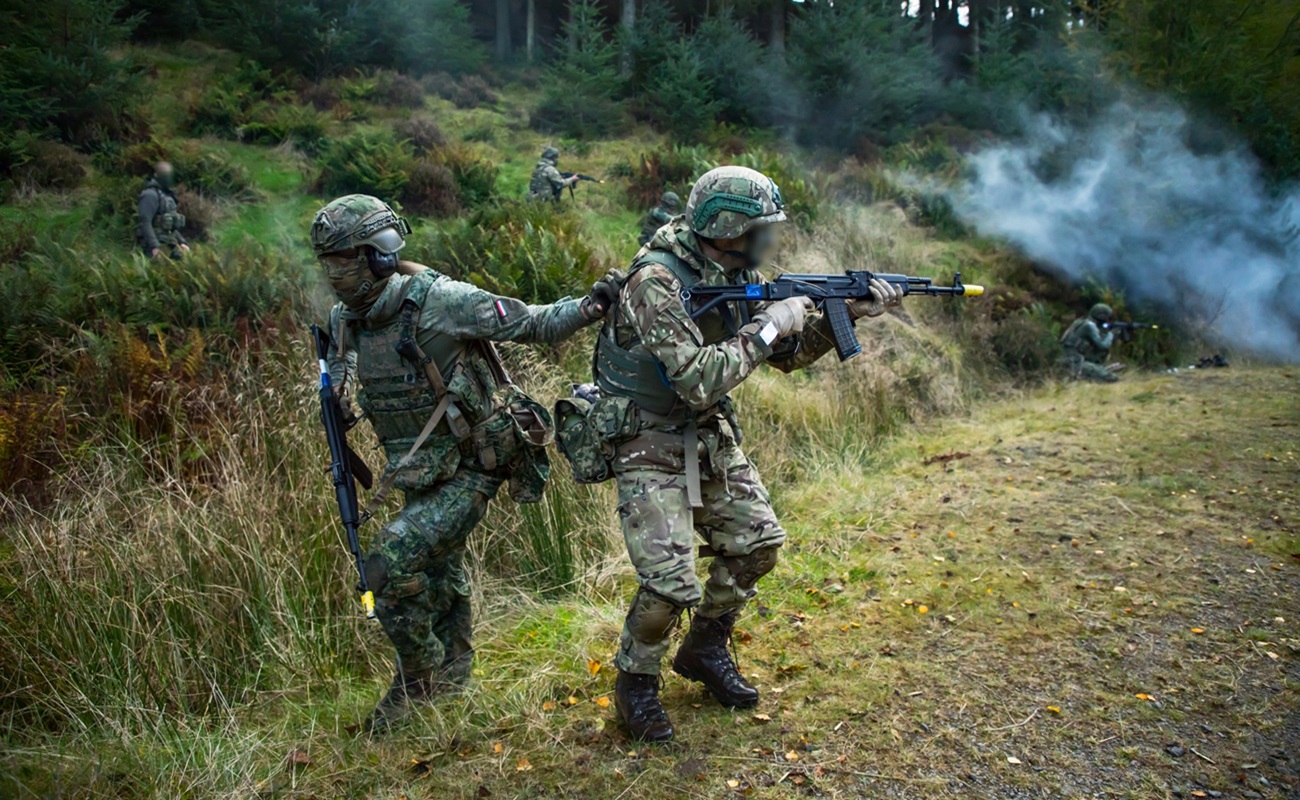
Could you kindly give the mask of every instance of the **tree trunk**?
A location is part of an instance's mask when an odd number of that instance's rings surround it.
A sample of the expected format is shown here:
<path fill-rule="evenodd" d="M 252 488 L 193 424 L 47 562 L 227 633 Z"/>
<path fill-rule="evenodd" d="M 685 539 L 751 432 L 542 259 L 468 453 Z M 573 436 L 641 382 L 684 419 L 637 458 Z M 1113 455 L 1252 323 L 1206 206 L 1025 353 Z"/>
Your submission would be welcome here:
<path fill-rule="evenodd" d="M 634 32 L 636 20 L 636 5 L 635 0 L 622 0 L 620 24 L 624 38 L 620 64 L 622 74 L 625 79 L 631 75 L 633 65 L 631 52 L 629 47 L 631 36 Z"/>
<path fill-rule="evenodd" d="M 512 52 L 510 6 L 511 0 L 496 0 L 496 22 L 495 53 L 497 61 L 503 63 L 509 60 Z"/>
<path fill-rule="evenodd" d="M 784 56 L 785 46 L 787 0 L 769 0 L 770 22 L 768 46 L 771 52 L 779 56 Z"/>
<path fill-rule="evenodd" d="M 536 41 L 536 0 L 527 0 L 526 23 L 526 56 L 527 60 L 530 64 L 535 62 Z"/>

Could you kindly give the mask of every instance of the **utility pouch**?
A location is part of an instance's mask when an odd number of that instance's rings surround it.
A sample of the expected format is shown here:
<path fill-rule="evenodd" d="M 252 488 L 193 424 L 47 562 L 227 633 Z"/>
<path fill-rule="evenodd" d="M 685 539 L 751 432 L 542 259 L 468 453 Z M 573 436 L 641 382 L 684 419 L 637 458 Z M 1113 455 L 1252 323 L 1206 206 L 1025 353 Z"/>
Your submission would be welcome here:
<path fill-rule="evenodd" d="M 556 437 L 559 448 L 570 463 L 575 481 L 579 483 L 600 483 L 613 477 L 613 460 L 617 445 L 634 438 L 639 431 L 639 415 L 636 405 L 628 398 L 600 395 L 594 386 L 574 386 L 574 395 L 556 402 Z"/>

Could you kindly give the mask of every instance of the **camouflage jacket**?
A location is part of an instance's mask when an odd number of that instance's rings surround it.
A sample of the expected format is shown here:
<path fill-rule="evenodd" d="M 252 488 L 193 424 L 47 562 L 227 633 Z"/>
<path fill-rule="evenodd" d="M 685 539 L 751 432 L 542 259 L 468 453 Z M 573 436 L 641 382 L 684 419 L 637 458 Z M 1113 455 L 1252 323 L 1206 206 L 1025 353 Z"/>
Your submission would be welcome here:
<path fill-rule="evenodd" d="M 415 319 L 415 338 L 422 351 L 434 361 L 467 424 L 476 427 L 489 422 L 499 408 L 502 379 L 496 368 L 491 342 L 548 343 L 562 341 L 589 324 L 577 300 L 565 299 L 549 305 L 533 306 L 512 298 L 498 296 L 430 270 L 412 272 L 420 267 L 403 261 L 403 271 L 391 277 L 373 306 L 364 315 L 353 312 L 338 304 L 331 314 L 330 326 L 334 344 L 328 361 L 332 381 L 346 394 L 355 378 L 360 386 L 355 398 L 370 420 L 393 468 L 413 445 L 438 402 L 420 369 L 399 356 L 394 348 L 401 335 L 403 301 L 425 292 Z M 445 418 L 421 447 L 418 458 L 397 478 L 396 487 L 405 490 L 426 488 L 453 475 L 461 462 L 462 448 Z"/>
<path fill-rule="evenodd" d="M 687 311 L 680 296 L 682 285 L 666 267 L 654 263 L 637 269 L 624 285 L 613 320 L 615 340 L 625 349 L 638 342 L 661 363 L 664 377 L 689 408 L 703 412 L 720 402 L 774 352 L 758 335 L 762 324 L 755 320 L 741 326 L 733 336 L 707 337 Z M 703 255 L 695 235 L 681 217 L 659 229 L 642 253 L 652 250 L 666 251 L 686 263 L 699 275 L 701 285 L 760 282 L 764 277 L 754 269 L 731 275 Z M 822 315 L 810 314 L 798 342 L 799 348 L 794 356 L 771 364 L 786 373 L 808 366 L 834 347 L 828 321 Z M 748 303 L 750 319 L 761 313 L 767 303 Z"/>
<path fill-rule="evenodd" d="M 541 160 L 536 165 L 530 180 L 528 198 L 555 201 L 560 199 L 564 186 L 564 179 L 561 175 L 556 165 L 546 160 Z"/>
<path fill-rule="evenodd" d="M 1089 362 L 1102 363 L 1107 357 L 1113 343 L 1114 334 L 1110 331 L 1103 335 L 1097 323 L 1088 316 L 1074 321 L 1063 335 L 1061 340 L 1067 356 L 1080 357 Z"/>
<path fill-rule="evenodd" d="M 654 237 L 659 228 L 671 221 L 673 215 L 661 205 L 658 205 L 645 214 L 642 220 L 638 244 L 645 245 L 650 242 Z"/>

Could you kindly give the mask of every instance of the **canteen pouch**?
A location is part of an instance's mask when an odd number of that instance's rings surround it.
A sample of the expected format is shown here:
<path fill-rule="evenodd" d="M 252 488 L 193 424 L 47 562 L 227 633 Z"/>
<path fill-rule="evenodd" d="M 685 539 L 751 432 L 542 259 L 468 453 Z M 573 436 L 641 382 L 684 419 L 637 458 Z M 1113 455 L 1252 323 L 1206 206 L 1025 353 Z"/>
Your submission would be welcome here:
<path fill-rule="evenodd" d="M 575 481 L 579 483 L 600 483 L 613 477 L 612 463 L 617 445 L 635 437 L 639 430 L 639 415 L 635 405 L 629 398 L 600 396 L 593 401 L 589 395 L 560 399 L 555 406 L 557 444 L 571 465 Z"/>

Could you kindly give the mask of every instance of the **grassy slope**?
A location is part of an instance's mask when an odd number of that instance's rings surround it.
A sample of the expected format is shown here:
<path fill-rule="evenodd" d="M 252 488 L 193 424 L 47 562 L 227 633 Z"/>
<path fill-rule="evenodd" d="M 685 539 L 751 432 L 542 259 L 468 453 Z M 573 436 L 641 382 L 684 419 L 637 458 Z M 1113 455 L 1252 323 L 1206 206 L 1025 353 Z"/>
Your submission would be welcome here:
<path fill-rule="evenodd" d="M 729 796 L 921 797 L 1168 796 L 1168 791 L 1252 791 L 1275 798 L 1300 787 L 1300 661 L 1295 482 L 1298 376 L 1291 370 L 1235 370 L 1134 378 L 1113 386 L 1052 387 L 888 439 L 864 470 L 858 457 L 821 465 L 801 484 L 772 487 L 791 536 L 783 561 L 742 623 L 740 661 L 765 694 L 757 712 L 728 713 L 678 677 L 668 676 L 665 697 L 680 730 L 678 744 L 652 749 L 628 742 L 607 706 L 622 596 L 502 609 L 480 624 L 477 689 L 422 714 L 391 739 L 371 743 L 349 733 L 380 687 L 347 683 L 340 697 L 308 687 L 205 723 L 188 721 L 119 749 L 93 732 L 8 756 L 9 767 L 38 776 L 21 796 L 47 796 L 51 770 L 74 795 L 116 792 L 155 797 L 710 797 Z M 1178 758 L 1165 751 L 1171 742 L 1186 749 Z M 751 453 L 765 467 L 762 442 Z"/>

